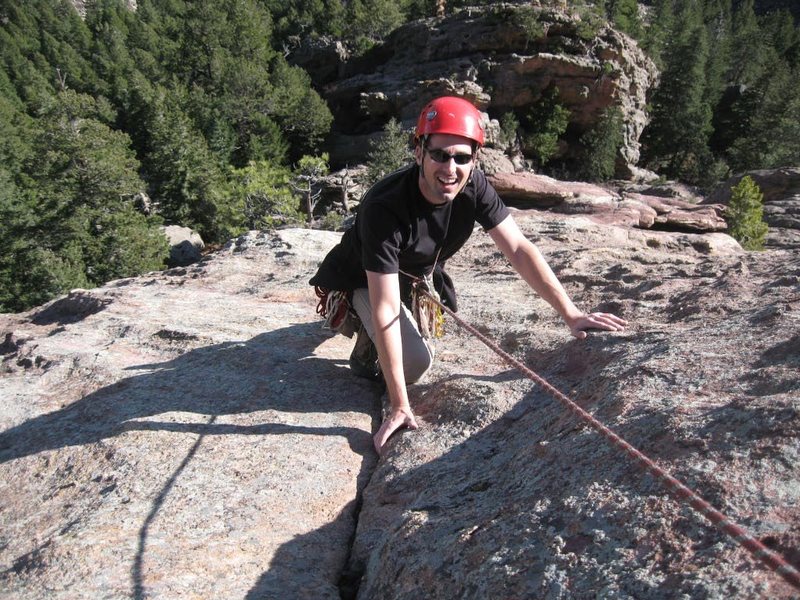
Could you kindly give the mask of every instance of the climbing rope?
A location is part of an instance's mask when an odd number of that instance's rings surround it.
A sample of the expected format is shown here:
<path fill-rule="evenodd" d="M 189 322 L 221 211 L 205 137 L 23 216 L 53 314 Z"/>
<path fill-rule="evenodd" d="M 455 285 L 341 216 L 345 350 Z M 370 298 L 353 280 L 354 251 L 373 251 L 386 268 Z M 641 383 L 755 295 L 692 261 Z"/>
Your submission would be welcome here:
<path fill-rule="evenodd" d="M 542 387 L 563 404 L 574 414 L 591 425 L 614 445 L 622 450 L 642 468 L 648 471 L 660 481 L 670 492 L 702 514 L 713 524 L 730 536 L 757 558 L 795 587 L 800 590 L 800 572 L 786 561 L 781 555 L 771 550 L 742 527 L 729 519 L 700 496 L 659 466 L 629 443 L 619 436 L 532 370 L 503 350 L 491 340 L 461 318 L 420 286 L 419 292 L 426 295 L 458 324 L 477 338 L 506 361 Z"/>

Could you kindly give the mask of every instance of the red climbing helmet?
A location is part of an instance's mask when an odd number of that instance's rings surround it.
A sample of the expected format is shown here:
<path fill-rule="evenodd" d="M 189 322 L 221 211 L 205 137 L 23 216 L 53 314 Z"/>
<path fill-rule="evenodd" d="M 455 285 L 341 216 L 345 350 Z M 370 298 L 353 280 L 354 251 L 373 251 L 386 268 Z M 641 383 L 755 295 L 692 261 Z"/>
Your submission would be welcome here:
<path fill-rule="evenodd" d="M 415 133 L 415 141 L 432 134 L 448 134 L 461 136 L 473 140 L 481 147 L 484 143 L 484 130 L 481 118 L 481 114 L 472 103 L 460 97 L 447 96 L 434 99 L 425 106 L 419 116 Z"/>

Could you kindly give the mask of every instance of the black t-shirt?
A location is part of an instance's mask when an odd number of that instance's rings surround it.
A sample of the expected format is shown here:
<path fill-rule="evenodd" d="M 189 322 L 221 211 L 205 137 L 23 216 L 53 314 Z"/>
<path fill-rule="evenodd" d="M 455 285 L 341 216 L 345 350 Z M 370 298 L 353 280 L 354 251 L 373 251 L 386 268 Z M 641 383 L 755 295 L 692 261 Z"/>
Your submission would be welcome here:
<path fill-rule="evenodd" d="M 508 217 L 509 211 L 481 171 L 474 169 L 470 181 L 454 200 L 442 205 L 434 205 L 426 201 L 419 188 L 419 168 L 415 163 L 408 167 L 389 175 L 374 185 L 365 195 L 359 207 L 355 224 L 345 232 L 339 244 L 330 251 L 311 280 L 312 285 L 338 290 L 348 291 L 367 286 L 366 270 L 383 273 L 397 273 L 401 271 L 416 276 L 428 274 L 434 269 L 434 284 L 446 305 L 456 309 L 455 296 L 450 279 L 443 271 L 445 261 L 457 252 L 469 238 L 477 221 L 485 230 L 491 229 Z M 403 300 L 408 301 L 409 279 L 400 275 Z"/>

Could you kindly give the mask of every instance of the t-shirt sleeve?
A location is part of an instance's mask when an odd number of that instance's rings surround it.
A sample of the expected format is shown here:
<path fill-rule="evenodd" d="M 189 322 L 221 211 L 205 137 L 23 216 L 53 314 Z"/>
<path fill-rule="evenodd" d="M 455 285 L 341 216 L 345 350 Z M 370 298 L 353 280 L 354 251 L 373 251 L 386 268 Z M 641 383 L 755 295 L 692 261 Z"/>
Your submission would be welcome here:
<path fill-rule="evenodd" d="M 487 231 L 493 228 L 502 222 L 505 218 L 509 216 L 510 212 L 491 184 L 488 181 L 482 171 L 476 170 L 473 175 L 476 193 L 476 221 Z"/>
<path fill-rule="evenodd" d="M 363 268 L 367 271 L 382 273 L 397 273 L 399 269 L 399 255 L 402 241 L 398 219 L 383 206 L 378 203 L 369 203 L 359 215 L 358 224 L 362 248 L 361 259 Z"/>

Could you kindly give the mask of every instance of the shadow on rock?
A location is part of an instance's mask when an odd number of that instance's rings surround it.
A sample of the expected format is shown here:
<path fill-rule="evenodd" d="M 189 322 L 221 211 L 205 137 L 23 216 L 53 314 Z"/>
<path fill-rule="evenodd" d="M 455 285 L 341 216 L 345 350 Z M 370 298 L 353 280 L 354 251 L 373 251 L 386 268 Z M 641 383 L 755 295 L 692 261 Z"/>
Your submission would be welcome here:
<path fill-rule="evenodd" d="M 297 427 L 269 423 L 247 426 L 206 423 L 161 423 L 137 420 L 168 412 L 187 412 L 211 416 L 228 415 L 270 410 L 292 412 L 367 411 L 362 397 L 338 393 L 330 383 L 341 377 L 352 380 L 347 369 L 334 361 L 313 357 L 313 349 L 328 338 L 317 323 L 293 325 L 257 336 L 245 342 L 230 342 L 192 350 L 170 361 L 133 367 L 143 373 L 120 380 L 56 411 L 36 417 L 0 433 L 0 462 L 68 446 L 88 444 L 134 430 L 194 431 L 198 433 L 251 433 L 255 435 L 297 432 Z M 328 431 L 335 435 L 350 435 L 345 431 Z"/>
<path fill-rule="evenodd" d="M 345 568 L 350 549 L 346 547 L 339 548 L 331 547 L 330 540 L 340 538 L 345 534 L 354 532 L 361 500 L 356 500 L 347 505 L 334 520 L 322 527 L 294 539 L 282 545 L 275 554 L 270 564 L 270 569 L 262 575 L 246 596 L 246 600 L 283 600 L 289 598 L 312 598 L 316 600 L 337 600 L 354 598 L 357 587 L 349 588 L 350 584 L 358 584 L 347 580 L 348 572 L 344 572 L 338 583 L 319 576 L 320 570 L 330 573 L 341 573 Z M 366 482 L 367 471 L 362 467 L 360 490 Z M 373 466 L 370 460 L 369 468 Z"/>
<path fill-rule="evenodd" d="M 337 436 L 345 439 L 354 455 L 361 456 L 354 498 L 365 485 L 375 461 L 370 432 L 345 424 L 317 425 L 312 415 L 306 424 L 287 424 L 271 418 L 269 413 L 362 413 L 377 418 L 377 385 L 354 380 L 349 370 L 337 361 L 315 357 L 315 348 L 330 337 L 315 323 L 293 325 L 265 333 L 244 342 L 220 344 L 193 350 L 166 362 L 136 366 L 129 370 L 138 372 L 51 413 L 35 417 L 0 434 L 0 463 L 50 450 L 88 445 L 131 431 L 174 432 L 196 434 L 197 439 L 154 496 L 150 510 L 139 531 L 137 548 L 131 569 L 132 597 L 138 600 L 147 596 L 145 566 L 152 526 L 180 478 L 209 436 L 232 435 L 285 435 Z M 358 500 L 353 500 L 340 510 L 331 522 L 284 545 L 273 558 L 271 569 L 255 585 L 249 597 L 271 597 L 269 590 L 284 591 L 273 596 L 285 598 L 290 589 L 310 591 L 293 597 L 339 597 L 335 582 L 346 563 L 357 516 Z M 220 417 L 254 412 L 267 413 L 254 419 L 254 423 L 225 423 Z M 197 416 L 176 420 L 168 413 L 191 413 Z M 342 393 L 342 387 L 361 387 L 362 393 Z"/>

